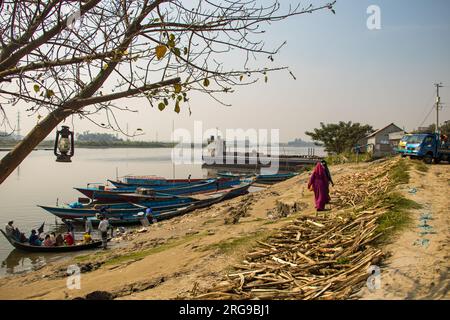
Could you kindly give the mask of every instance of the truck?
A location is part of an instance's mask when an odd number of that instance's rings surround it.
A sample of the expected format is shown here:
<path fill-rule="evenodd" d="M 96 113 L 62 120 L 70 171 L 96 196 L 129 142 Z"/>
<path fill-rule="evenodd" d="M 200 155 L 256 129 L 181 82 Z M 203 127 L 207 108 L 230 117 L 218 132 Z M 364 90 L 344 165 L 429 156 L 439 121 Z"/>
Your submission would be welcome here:
<path fill-rule="evenodd" d="M 437 164 L 443 161 L 450 162 L 450 145 L 446 136 L 435 133 L 421 133 L 419 134 L 409 134 L 404 136 L 399 144 L 397 151 L 404 157 L 408 156 L 412 159 L 420 159 L 430 165 L 433 161 Z"/>

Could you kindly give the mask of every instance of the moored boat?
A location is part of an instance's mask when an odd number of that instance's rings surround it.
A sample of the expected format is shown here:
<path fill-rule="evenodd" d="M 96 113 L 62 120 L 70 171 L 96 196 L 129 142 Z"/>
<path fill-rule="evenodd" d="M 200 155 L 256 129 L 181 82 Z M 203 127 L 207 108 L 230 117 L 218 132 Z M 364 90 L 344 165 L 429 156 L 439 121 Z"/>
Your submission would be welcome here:
<path fill-rule="evenodd" d="M 169 199 L 172 197 L 181 196 L 185 196 L 224 189 L 237 185 L 241 182 L 239 178 L 233 179 L 210 179 L 188 186 L 172 187 L 160 188 L 156 189 L 150 188 L 139 188 L 134 192 L 129 192 L 128 189 L 116 189 L 106 190 L 91 188 L 74 188 L 91 199 L 102 202 L 129 202 L 158 201 L 158 199 Z"/>
<path fill-rule="evenodd" d="M 40 207 L 50 213 L 62 219 L 73 219 L 87 217 L 94 217 L 99 211 L 101 207 L 105 208 L 107 211 L 107 216 L 110 218 L 117 218 L 122 219 L 138 213 L 147 208 L 151 208 L 156 211 L 165 210 L 170 210 L 182 207 L 194 202 L 195 200 L 189 197 L 179 197 L 177 201 L 159 202 L 143 202 L 138 204 L 129 202 L 119 203 L 109 203 L 81 205 L 80 203 L 78 207 L 70 206 L 60 207 L 56 207 L 37 205 Z"/>
<path fill-rule="evenodd" d="M 125 176 L 122 181 L 108 179 L 107 181 L 114 185 L 116 188 L 130 187 L 149 186 L 147 187 L 170 186 L 183 186 L 204 181 L 206 179 L 195 178 L 197 179 L 167 179 L 162 177 L 152 176 Z"/>
<path fill-rule="evenodd" d="M 284 181 L 298 175 L 298 173 L 294 172 L 289 172 L 289 173 L 267 174 L 260 174 L 256 175 L 256 179 L 256 183 L 260 183 L 267 184 L 279 182 Z M 254 174 L 237 173 L 227 172 L 220 172 L 217 174 L 219 177 L 230 178 L 238 178 L 255 176 Z"/>
<path fill-rule="evenodd" d="M 212 191 L 194 195 L 187 197 L 176 197 L 179 199 L 187 199 L 186 202 L 173 205 L 169 205 L 158 207 L 153 207 L 149 206 L 152 210 L 152 215 L 158 220 L 166 219 L 183 214 L 197 209 L 206 207 L 219 202 L 225 200 L 247 193 L 254 180 L 250 179 L 241 182 L 239 185 L 235 185 L 229 188 L 218 191 Z M 145 203 L 123 203 L 103 205 L 107 210 L 106 214 L 109 220 L 113 224 L 127 224 L 138 223 L 140 219 L 137 215 L 148 208 Z M 70 219 L 81 222 L 84 217 L 88 218 L 94 223 L 99 223 L 95 217 L 98 212 L 97 209 L 91 208 L 89 205 L 81 208 L 53 207 L 39 206 L 42 208 L 60 218 Z"/>
<path fill-rule="evenodd" d="M 85 250 L 93 249 L 101 246 L 102 242 L 101 240 L 96 241 L 86 244 L 78 244 L 70 246 L 62 245 L 64 246 L 34 246 L 27 243 L 23 243 L 19 242 L 12 238 L 8 237 L 4 231 L 0 229 L 1 232 L 5 237 L 11 245 L 13 245 L 16 249 L 29 252 L 40 252 L 44 253 L 49 252 L 71 252 Z"/>

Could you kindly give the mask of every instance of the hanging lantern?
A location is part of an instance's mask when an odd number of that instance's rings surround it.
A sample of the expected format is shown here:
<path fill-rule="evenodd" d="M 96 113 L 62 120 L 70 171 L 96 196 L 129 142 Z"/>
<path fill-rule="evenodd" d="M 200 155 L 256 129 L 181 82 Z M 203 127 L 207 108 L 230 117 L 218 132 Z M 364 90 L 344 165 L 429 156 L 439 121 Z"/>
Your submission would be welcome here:
<path fill-rule="evenodd" d="M 62 126 L 61 130 L 56 132 L 56 136 L 54 148 L 54 153 L 57 158 L 56 159 L 57 162 L 71 162 L 71 158 L 74 154 L 74 143 L 73 132 L 68 129 L 70 128 L 66 126 Z"/>

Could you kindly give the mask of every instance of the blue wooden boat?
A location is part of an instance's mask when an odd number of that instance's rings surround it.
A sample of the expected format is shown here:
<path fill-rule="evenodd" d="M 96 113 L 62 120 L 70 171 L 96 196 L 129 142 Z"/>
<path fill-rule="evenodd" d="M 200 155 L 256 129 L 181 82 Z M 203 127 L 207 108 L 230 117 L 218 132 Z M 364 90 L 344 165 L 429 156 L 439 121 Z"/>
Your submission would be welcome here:
<path fill-rule="evenodd" d="M 207 192 L 216 191 L 234 186 L 240 184 L 240 179 L 210 179 L 192 185 L 176 187 L 166 187 L 164 188 L 160 187 L 156 189 L 152 188 L 139 188 L 134 192 L 130 192 L 126 189 L 121 188 L 117 189 L 105 190 L 93 188 L 74 188 L 89 198 L 101 202 L 128 202 L 157 201 L 160 199 L 168 198 L 178 196 L 184 196 Z"/>
<path fill-rule="evenodd" d="M 274 183 L 284 181 L 298 175 L 299 174 L 295 172 L 291 172 L 289 173 L 279 174 L 261 175 L 257 175 L 256 180 L 257 183 Z"/>
<path fill-rule="evenodd" d="M 127 176 L 123 178 L 123 181 L 109 180 L 111 179 L 106 180 L 118 188 L 124 188 L 144 186 L 150 187 L 167 186 L 184 186 L 204 181 L 206 179 L 167 179 L 162 177 L 150 176 Z"/>
<path fill-rule="evenodd" d="M 122 219 L 136 214 L 147 208 L 151 208 L 156 211 L 163 210 L 171 210 L 185 206 L 196 201 L 195 199 L 188 197 L 182 197 L 177 200 L 154 202 L 131 203 L 89 204 L 85 205 L 77 203 L 72 203 L 71 205 L 63 207 L 38 206 L 50 213 L 62 219 L 73 219 L 87 217 L 94 217 L 99 211 L 101 207 L 106 208 L 108 217 Z"/>
<path fill-rule="evenodd" d="M 136 194 L 136 188 L 115 188 L 111 189 L 95 188 L 73 188 L 78 191 L 90 199 L 95 200 L 98 202 L 107 202 L 111 203 L 116 202 L 126 202 L 135 200 L 138 201 L 145 201 L 149 202 L 156 201 L 161 201 L 174 199 L 178 196 L 159 193 L 155 192 L 154 189 L 149 189 L 148 188 L 149 192 L 143 192 L 140 194 L 138 199 L 134 199 L 131 197 L 127 197 L 124 195 L 131 194 Z"/>
<path fill-rule="evenodd" d="M 259 183 L 267 184 L 279 182 L 289 179 L 299 174 L 295 172 L 288 172 L 290 173 L 286 173 L 270 174 L 264 175 L 260 174 L 256 175 L 256 182 Z M 228 178 L 238 178 L 255 176 L 255 174 L 238 173 L 226 172 L 220 172 L 217 174 L 219 177 Z"/>
<path fill-rule="evenodd" d="M 181 214 L 182 208 L 192 210 L 238 196 L 247 192 L 253 181 L 248 180 L 230 188 L 213 192 L 199 194 L 188 197 L 177 197 L 176 203 L 147 202 L 135 203 L 130 202 L 124 203 L 100 204 L 95 205 L 93 204 L 84 205 L 76 203 L 72 204 L 72 206 L 60 207 L 39 206 L 48 212 L 62 219 L 71 219 L 79 222 L 83 217 L 90 218 L 95 218 L 101 206 L 107 209 L 107 217 L 119 223 L 135 223 L 139 221 L 136 215 L 150 207 L 154 213 L 164 213 L 171 212 Z"/>
<path fill-rule="evenodd" d="M 167 208 L 154 208 L 152 211 L 152 216 L 158 221 L 169 219 L 178 216 L 194 211 L 194 210 L 210 206 L 216 203 L 242 195 L 247 193 L 249 188 L 254 181 L 250 179 L 242 182 L 238 185 L 231 188 L 219 191 L 204 193 L 192 196 L 192 198 L 196 201 L 185 206 L 173 209 Z M 137 213 L 124 216 L 118 217 L 111 217 L 108 215 L 110 223 L 114 225 L 137 224 L 141 222 L 138 213 L 143 212 L 145 208 L 140 208 Z M 99 220 L 95 217 L 89 217 L 88 219 L 95 225 L 99 223 Z M 85 223 L 81 218 L 75 218 L 74 221 L 80 223 Z"/>

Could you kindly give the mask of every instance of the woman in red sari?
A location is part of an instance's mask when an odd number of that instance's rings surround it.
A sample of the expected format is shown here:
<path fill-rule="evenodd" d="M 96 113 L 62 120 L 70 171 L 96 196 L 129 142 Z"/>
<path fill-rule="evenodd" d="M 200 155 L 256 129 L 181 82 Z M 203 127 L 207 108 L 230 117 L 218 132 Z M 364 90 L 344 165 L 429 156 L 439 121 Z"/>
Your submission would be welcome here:
<path fill-rule="evenodd" d="M 325 209 L 325 205 L 329 200 L 328 191 L 328 187 L 329 181 L 324 167 L 319 161 L 316 165 L 310 178 L 308 185 L 308 189 L 313 190 L 315 197 L 315 206 L 318 211 L 322 211 Z"/>

